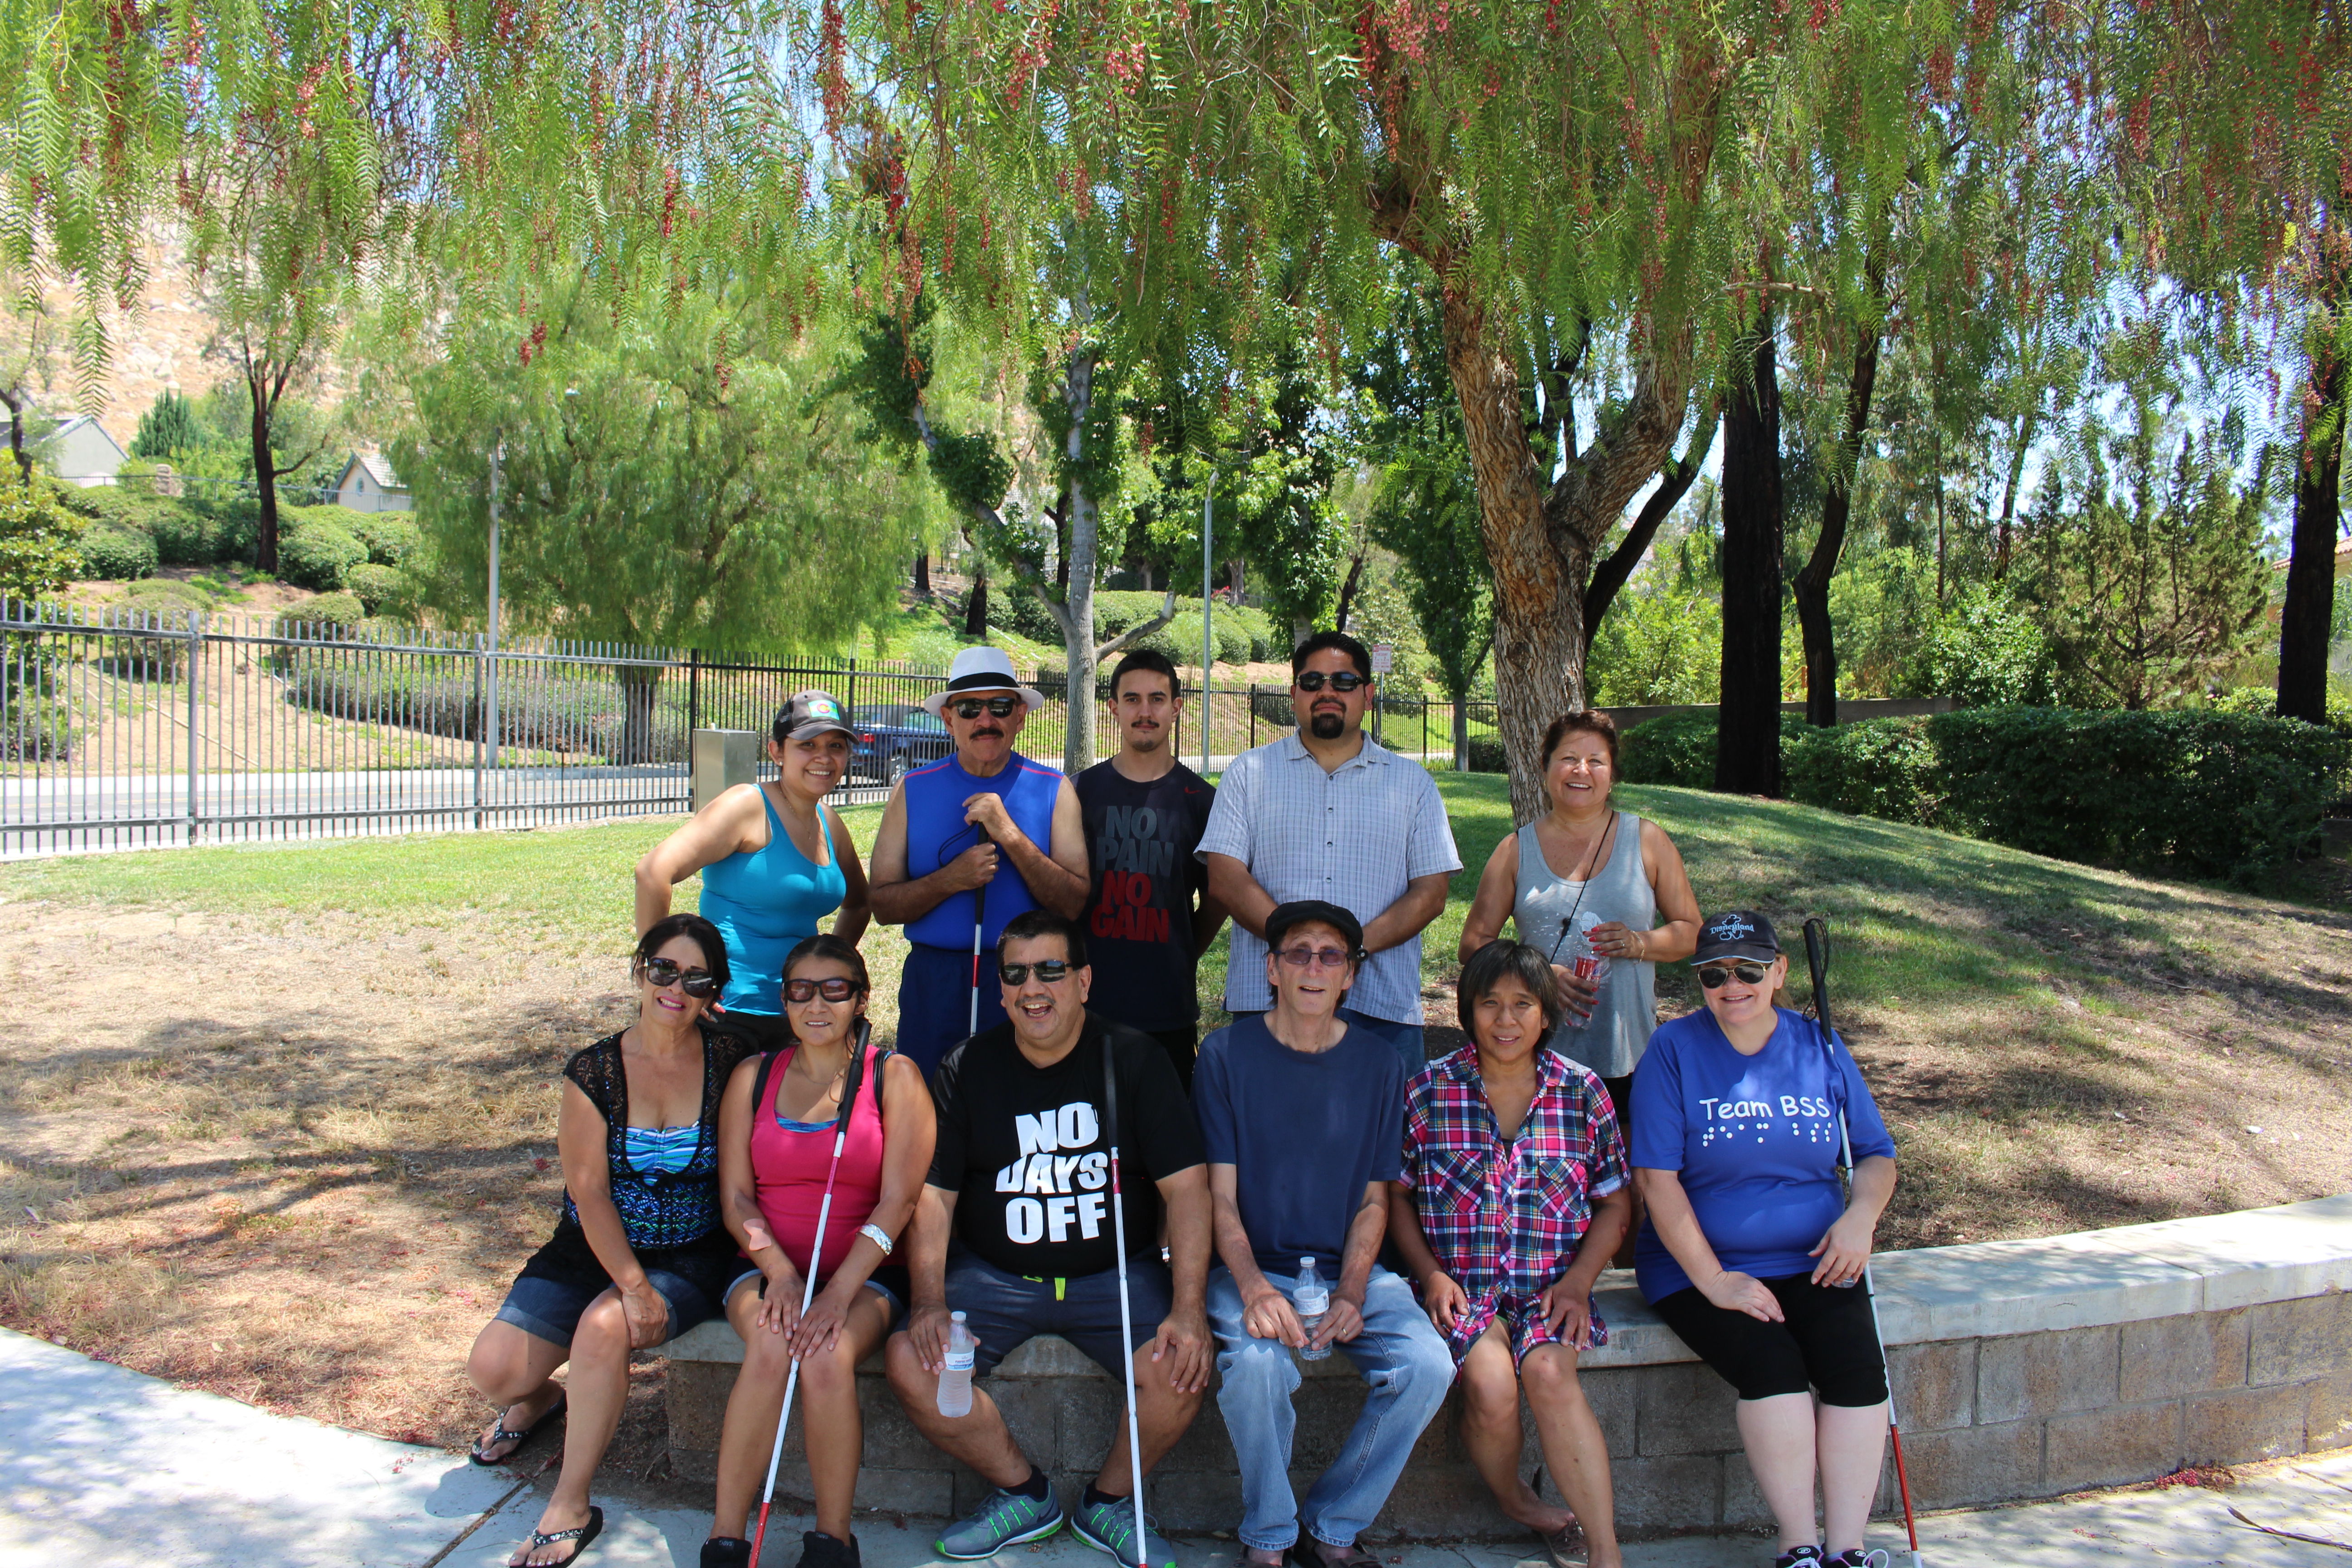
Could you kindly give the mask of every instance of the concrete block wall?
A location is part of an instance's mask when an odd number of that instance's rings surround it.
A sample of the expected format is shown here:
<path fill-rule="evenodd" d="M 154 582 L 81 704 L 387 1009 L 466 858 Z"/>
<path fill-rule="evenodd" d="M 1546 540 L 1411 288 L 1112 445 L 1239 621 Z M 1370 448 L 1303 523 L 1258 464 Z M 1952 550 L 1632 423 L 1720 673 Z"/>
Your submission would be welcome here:
<path fill-rule="evenodd" d="M 2189 1465 L 2238 1463 L 2352 1445 L 2352 1195 L 2271 1209 L 2038 1240 L 1885 1254 L 1874 1268 L 1915 1499 L 1922 1508 L 1988 1503 L 2151 1479 Z M 1627 1277 L 1612 1274 L 1595 1301 L 1612 1327 L 1612 1343 L 1583 1357 L 1579 1380 L 1607 1436 L 1621 1530 L 1634 1536 L 1769 1522 L 1738 1441 L 1732 1391 L 1652 1315 Z M 1121 1418 L 1119 1386 L 1066 1342 L 1045 1337 L 1013 1353 L 986 1384 L 1024 1450 L 1070 1494 L 1093 1477 Z M 865 1428 L 860 1507 L 942 1517 L 977 1504 L 985 1483 L 929 1447 L 898 1409 L 876 1361 L 860 1376 Z M 1425 1432 L 1380 1523 L 1404 1535 L 1454 1539 L 1525 1534 L 1499 1513 L 1459 1444 L 1454 1405 Z M 669 1346 L 668 1409 L 674 1465 L 682 1476 L 709 1477 L 741 1346 L 724 1323 L 712 1323 Z M 1199 1421 L 1150 1479 L 1149 1506 L 1171 1531 L 1229 1530 L 1239 1517 L 1239 1478 L 1212 1389 Z M 1342 1355 L 1307 1367 L 1297 1400 L 1294 1486 L 1301 1494 L 1344 1439 L 1360 1409 L 1363 1384 Z M 796 1413 L 778 1489 L 804 1498 L 807 1482 Z M 1541 1462 L 1530 1416 L 1523 1464 L 1531 1474 Z M 1881 1489 L 1881 1512 L 1897 1507 L 1891 1463 Z"/>

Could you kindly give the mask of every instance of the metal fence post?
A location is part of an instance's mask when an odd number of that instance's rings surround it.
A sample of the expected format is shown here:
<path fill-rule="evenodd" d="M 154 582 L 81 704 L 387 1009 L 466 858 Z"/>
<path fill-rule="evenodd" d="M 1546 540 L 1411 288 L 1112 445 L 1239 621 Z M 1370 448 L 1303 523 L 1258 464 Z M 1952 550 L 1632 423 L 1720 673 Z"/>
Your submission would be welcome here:
<path fill-rule="evenodd" d="M 846 692 L 844 698 L 845 718 L 854 725 L 856 721 L 856 685 L 857 659 L 853 656 L 847 661 Z"/>
<path fill-rule="evenodd" d="M 1256 684 L 1253 681 L 1248 684 L 1246 693 L 1246 702 L 1249 712 L 1249 736 L 1251 750 L 1257 746 L 1256 737 L 1257 713 L 1255 700 Z"/>
<path fill-rule="evenodd" d="M 698 649 L 689 649 L 688 671 L 689 675 L 689 689 L 688 724 L 689 752 L 692 744 L 691 737 L 694 731 L 700 728 L 698 697 L 700 658 Z"/>
<path fill-rule="evenodd" d="M 481 647 L 478 637 L 473 662 L 473 697 L 470 725 L 474 739 L 473 784 L 473 819 L 475 829 L 479 830 L 483 825 L 484 754 L 483 702 L 483 662 Z"/>
<path fill-rule="evenodd" d="M 197 842 L 200 831 L 200 805 L 198 794 L 199 744 L 197 717 L 203 612 L 192 609 L 188 614 L 188 687 L 186 717 L 187 744 L 187 840 L 191 847 Z"/>

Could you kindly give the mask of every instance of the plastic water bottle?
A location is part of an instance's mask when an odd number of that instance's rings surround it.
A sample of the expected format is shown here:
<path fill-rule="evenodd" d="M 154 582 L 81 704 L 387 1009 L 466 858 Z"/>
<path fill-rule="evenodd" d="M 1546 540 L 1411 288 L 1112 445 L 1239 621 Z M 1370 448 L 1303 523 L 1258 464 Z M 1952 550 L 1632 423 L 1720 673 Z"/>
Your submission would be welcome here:
<path fill-rule="evenodd" d="M 1321 1325 L 1328 1307 L 1328 1294 L 1313 1257 L 1300 1258 L 1300 1268 L 1293 1299 L 1294 1309 L 1309 1341 Z M 1328 1345 L 1317 1346 L 1310 1343 L 1297 1352 L 1301 1360 L 1313 1361 L 1327 1358 L 1330 1352 Z"/>
<path fill-rule="evenodd" d="M 977 1342 L 966 1324 L 965 1312 L 953 1311 L 947 1339 L 943 1370 L 938 1378 L 937 1410 L 941 1415 L 953 1418 L 967 1415 L 972 1408 L 971 1384 Z"/>
<path fill-rule="evenodd" d="M 1578 916 L 1570 945 L 1574 960 L 1574 972 L 1578 978 L 1594 982 L 1597 985 L 1605 979 L 1609 963 L 1606 956 L 1598 952 L 1591 941 L 1591 932 L 1602 921 L 1596 911 L 1584 911 Z"/>

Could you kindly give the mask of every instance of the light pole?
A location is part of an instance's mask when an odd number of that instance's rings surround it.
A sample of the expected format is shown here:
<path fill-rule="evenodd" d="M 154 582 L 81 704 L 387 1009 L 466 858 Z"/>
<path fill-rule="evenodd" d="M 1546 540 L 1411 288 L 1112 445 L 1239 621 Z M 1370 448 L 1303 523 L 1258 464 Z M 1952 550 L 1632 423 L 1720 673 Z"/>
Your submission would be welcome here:
<path fill-rule="evenodd" d="M 1211 739 L 1211 684 L 1213 662 L 1212 538 L 1214 470 L 1212 467 L 1204 490 L 1202 531 L 1203 630 L 1201 725 L 1202 773 L 1204 776 L 1210 770 Z"/>
<path fill-rule="evenodd" d="M 499 497 L 502 454 L 502 432 L 494 428 L 489 460 L 488 497 L 488 584 L 487 755 L 489 768 L 497 767 L 499 735 L 497 657 L 499 625 Z"/>

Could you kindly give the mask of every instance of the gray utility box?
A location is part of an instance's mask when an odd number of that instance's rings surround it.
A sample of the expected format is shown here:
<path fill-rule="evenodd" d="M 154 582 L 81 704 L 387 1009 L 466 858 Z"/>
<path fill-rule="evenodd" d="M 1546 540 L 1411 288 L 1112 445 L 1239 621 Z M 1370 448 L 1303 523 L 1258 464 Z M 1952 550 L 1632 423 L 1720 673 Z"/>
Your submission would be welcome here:
<path fill-rule="evenodd" d="M 698 729 L 691 732 L 690 810 L 698 812 L 730 786 L 755 781 L 760 759 L 760 733 L 748 731 Z"/>

